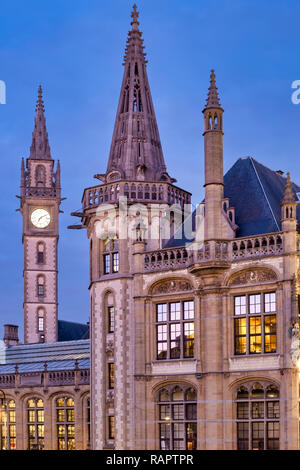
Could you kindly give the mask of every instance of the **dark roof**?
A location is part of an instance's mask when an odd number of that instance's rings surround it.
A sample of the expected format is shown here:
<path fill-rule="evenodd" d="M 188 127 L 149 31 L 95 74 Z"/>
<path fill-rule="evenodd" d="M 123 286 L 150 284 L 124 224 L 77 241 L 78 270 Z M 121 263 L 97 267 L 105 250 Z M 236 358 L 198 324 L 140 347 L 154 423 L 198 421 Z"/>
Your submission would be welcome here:
<path fill-rule="evenodd" d="M 76 340 L 89 339 L 89 325 L 85 324 L 77 323 L 68 321 L 58 320 L 58 342 L 65 341 L 71 341 Z"/>
<path fill-rule="evenodd" d="M 281 204 L 286 181 L 286 178 L 279 173 L 268 168 L 251 157 L 239 158 L 229 171 L 224 175 L 224 197 L 229 199 L 229 205 L 235 209 L 235 221 L 238 226 L 236 237 L 243 237 L 281 231 Z M 165 248 L 182 246 L 194 239 L 189 230 L 183 230 L 185 235 L 179 238 L 174 236 L 165 244 Z M 297 195 L 298 192 L 300 197 L 300 186 L 293 183 L 293 187 L 296 201 L 300 200 Z M 300 220 L 300 208 L 298 204 L 297 211 L 298 224 Z M 191 217 L 195 218 L 195 210 Z"/>

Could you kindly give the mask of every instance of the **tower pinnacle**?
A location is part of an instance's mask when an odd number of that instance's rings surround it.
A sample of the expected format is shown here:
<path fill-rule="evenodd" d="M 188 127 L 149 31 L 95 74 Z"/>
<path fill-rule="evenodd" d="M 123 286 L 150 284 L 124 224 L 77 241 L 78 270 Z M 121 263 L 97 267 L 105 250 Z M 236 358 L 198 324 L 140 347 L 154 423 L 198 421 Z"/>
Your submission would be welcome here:
<path fill-rule="evenodd" d="M 132 28 L 128 33 L 124 59 L 125 68 L 115 123 L 105 181 L 109 182 L 111 178 L 131 180 L 152 181 L 171 180 L 167 174 L 151 94 L 147 75 L 146 64 L 142 35 L 139 29 L 138 12 L 135 4 L 131 14 L 132 20 L 131 24 Z M 96 175 L 102 177 L 104 175 Z"/>
<path fill-rule="evenodd" d="M 287 175 L 285 188 L 283 198 L 282 203 L 291 203 L 295 202 L 295 198 L 294 193 L 292 187 L 292 183 L 290 178 L 290 174 L 288 171 Z"/>
<path fill-rule="evenodd" d="M 205 109 L 210 108 L 221 108 L 221 107 L 218 95 L 218 88 L 216 87 L 215 74 L 214 70 L 212 68 L 210 78 L 210 85 L 207 99 Z"/>
<path fill-rule="evenodd" d="M 46 120 L 44 114 L 44 103 L 42 97 L 42 89 L 41 84 L 38 89 L 38 97 L 36 106 L 35 125 L 34 130 L 32 134 L 32 144 L 30 148 L 30 159 L 51 159 L 50 148 L 48 139 L 48 135 L 46 127 Z"/>

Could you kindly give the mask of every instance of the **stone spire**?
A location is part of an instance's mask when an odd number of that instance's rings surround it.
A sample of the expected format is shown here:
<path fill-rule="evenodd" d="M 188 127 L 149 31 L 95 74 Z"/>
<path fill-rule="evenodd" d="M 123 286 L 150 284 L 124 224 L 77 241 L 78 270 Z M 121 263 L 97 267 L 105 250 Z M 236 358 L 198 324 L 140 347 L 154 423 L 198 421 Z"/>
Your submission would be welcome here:
<path fill-rule="evenodd" d="M 292 187 L 292 183 L 290 178 L 290 174 L 288 171 L 287 175 L 285 188 L 282 202 L 283 204 L 288 203 L 293 203 L 295 202 L 295 198 L 294 193 Z"/>
<path fill-rule="evenodd" d="M 106 175 L 96 175 L 105 182 L 118 178 L 129 180 L 154 181 L 171 180 L 167 174 L 150 90 L 147 74 L 142 34 L 139 30 L 138 14 L 136 5 L 133 5 L 131 28 L 128 34 L 123 64 L 125 68 L 117 112 L 108 163 Z"/>
<path fill-rule="evenodd" d="M 210 78 L 210 85 L 207 99 L 205 109 L 212 108 L 221 108 L 221 107 L 218 95 L 218 88 L 216 87 L 215 74 L 214 70 L 212 68 Z"/>
<path fill-rule="evenodd" d="M 46 120 L 44 114 L 44 103 L 42 97 L 42 88 L 40 84 L 38 91 L 38 98 L 36 106 L 35 126 L 32 135 L 32 144 L 30 148 L 30 159 L 40 159 L 47 160 L 51 159 L 50 148 L 48 140 L 48 135 L 46 127 Z"/>

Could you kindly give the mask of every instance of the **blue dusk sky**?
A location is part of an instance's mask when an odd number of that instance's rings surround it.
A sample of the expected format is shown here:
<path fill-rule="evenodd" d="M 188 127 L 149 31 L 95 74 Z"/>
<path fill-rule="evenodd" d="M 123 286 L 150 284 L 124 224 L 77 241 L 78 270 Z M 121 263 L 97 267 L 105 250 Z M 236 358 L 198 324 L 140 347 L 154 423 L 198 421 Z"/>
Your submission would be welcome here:
<path fill-rule="evenodd" d="M 133 0 L 43 0 L 12 0 L 1 2 L 0 55 L 0 77 L 7 85 L 7 104 L 0 106 L 0 151 L 2 172 L 0 250 L 1 338 L 4 323 L 19 324 L 23 341 L 23 268 L 22 217 L 16 210 L 19 206 L 20 169 L 21 157 L 29 157 L 38 84 L 43 86 L 48 131 L 52 157 L 60 160 L 62 172 L 63 213 L 60 218 L 59 261 L 59 319 L 87 323 L 89 315 L 89 263 L 88 242 L 85 231 L 69 231 L 66 226 L 79 222 L 69 214 L 80 207 L 83 189 L 97 183 L 92 175 L 105 172 L 123 72 L 122 61 L 127 34 L 130 27 Z M 203 197 L 203 133 L 202 111 L 208 90 L 210 69 L 214 68 L 224 114 L 224 170 L 228 170 L 238 158 L 249 155 L 274 170 L 290 171 L 292 180 L 300 184 L 299 134 L 300 122 L 300 105 L 291 104 L 292 82 L 300 78 L 299 58 L 300 54 L 299 27 L 300 3 L 277 0 L 141 0 L 137 3 L 148 60 L 148 74 L 166 163 L 170 175 L 177 178 L 179 186 L 193 192 L 193 204 Z"/>

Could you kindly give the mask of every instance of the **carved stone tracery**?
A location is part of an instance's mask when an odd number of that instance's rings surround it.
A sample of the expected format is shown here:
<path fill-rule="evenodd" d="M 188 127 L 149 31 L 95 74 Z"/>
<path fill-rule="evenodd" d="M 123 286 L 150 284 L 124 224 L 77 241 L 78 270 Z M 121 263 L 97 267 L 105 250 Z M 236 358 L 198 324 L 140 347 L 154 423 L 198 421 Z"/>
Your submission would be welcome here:
<path fill-rule="evenodd" d="M 258 269 L 256 270 L 239 272 L 237 275 L 230 279 L 229 284 L 231 286 L 249 284 L 254 284 L 275 281 L 277 281 L 277 276 L 272 270 L 268 269 Z"/>
<path fill-rule="evenodd" d="M 167 281 L 163 281 L 155 285 L 152 290 L 152 294 L 164 294 L 176 292 L 189 291 L 193 290 L 193 288 L 190 282 L 186 280 L 171 280 Z"/>

